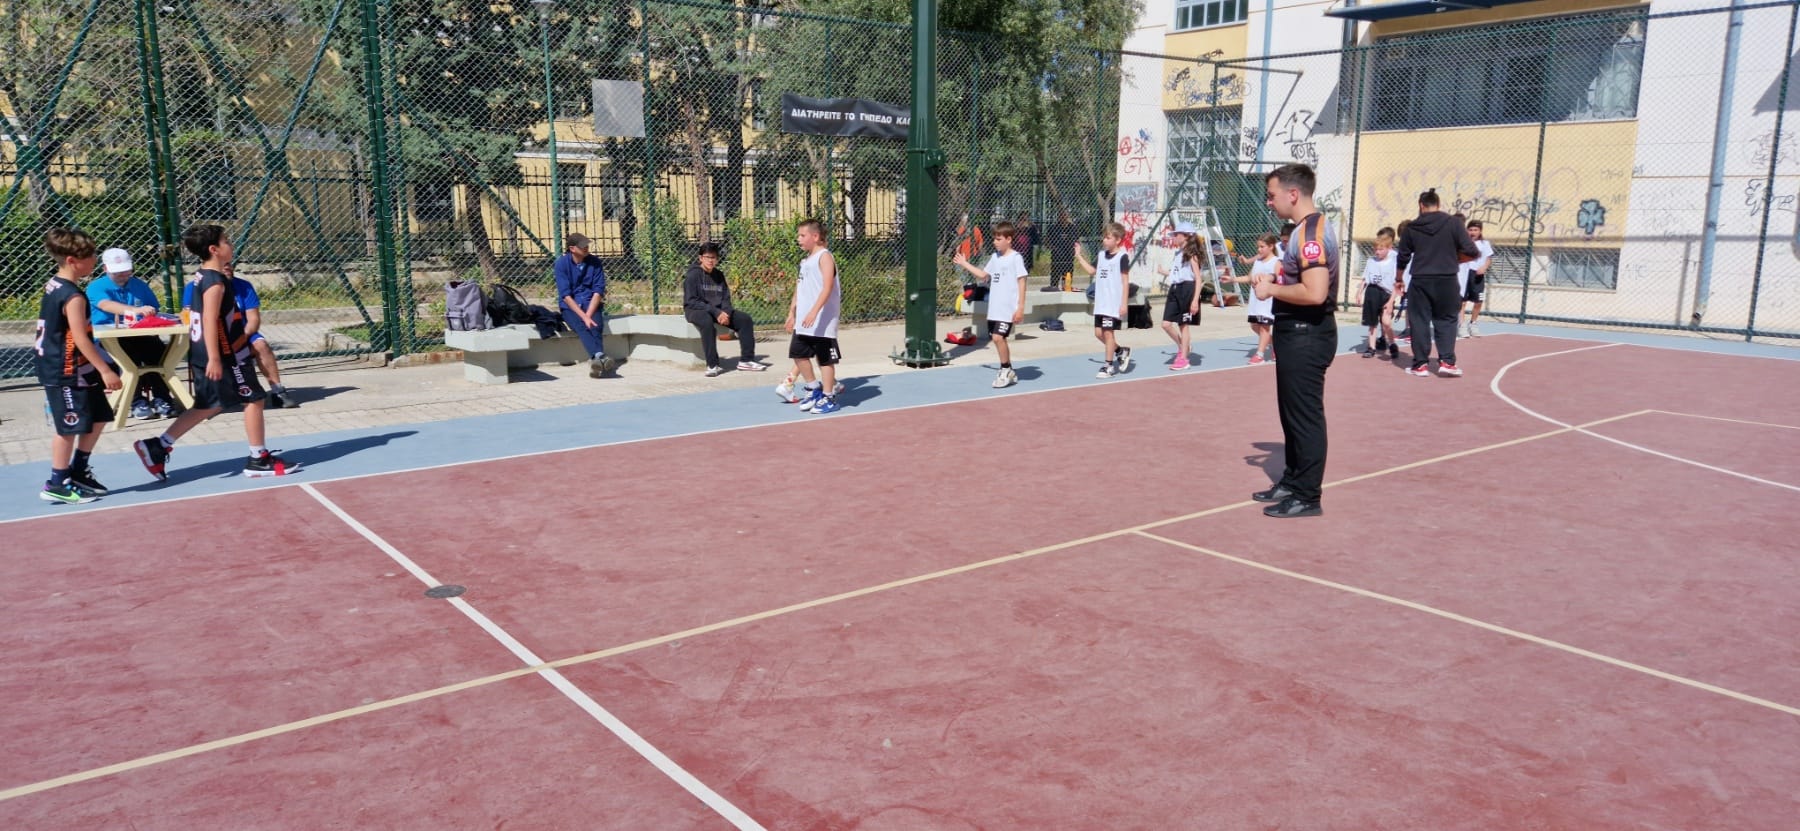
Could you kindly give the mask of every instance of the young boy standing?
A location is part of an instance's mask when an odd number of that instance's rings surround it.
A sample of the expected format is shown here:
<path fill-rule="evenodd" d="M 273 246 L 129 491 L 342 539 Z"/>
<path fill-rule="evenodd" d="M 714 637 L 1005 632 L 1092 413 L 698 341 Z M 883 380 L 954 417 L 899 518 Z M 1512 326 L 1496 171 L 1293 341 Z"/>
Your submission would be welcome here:
<path fill-rule="evenodd" d="M 301 467 L 273 455 L 265 446 L 264 423 L 265 393 L 257 377 L 252 357 L 238 353 L 231 345 L 245 341 L 245 316 L 237 306 L 228 273 L 235 252 L 221 225 L 197 225 L 183 233 L 183 246 L 202 262 L 194 285 L 189 366 L 199 375 L 194 378 L 194 407 L 180 415 L 161 437 L 134 442 L 134 449 L 147 470 L 158 480 L 166 480 L 166 462 L 177 440 L 196 425 L 229 407 L 242 406 L 249 451 L 243 474 L 249 478 L 288 475 Z"/>
<path fill-rule="evenodd" d="M 999 356 L 1001 367 L 992 387 L 998 389 L 1016 384 L 1017 376 L 1012 366 L 1007 338 L 1023 320 L 1023 297 L 1027 272 L 1022 254 L 1011 250 L 1016 228 L 1008 222 L 1000 222 L 994 228 L 992 243 L 995 251 L 984 267 L 976 268 L 960 251 L 954 259 L 954 263 L 988 285 L 987 316 L 989 334 Z"/>
<path fill-rule="evenodd" d="M 45 234 L 45 247 L 56 263 L 56 274 L 45 284 L 38 320 L 34 363 L 39 382 L 44 386 L 55 433 L 52 442 L 51 476 L 38 495 L 43 501 L 61 504 L 84 504 L 108 492 L 91 473 L 88 461 L 105 425 L 116 416 L 97 384 L 108 392 L 120 389 L 122 380 L 107 365 L 91 335 L 88 302 L 79 282 L 94 271 L 97 261 L 96 245 L 90 236 L 80 231 L 60 227 Z"/>
<path fill-rule="evenodd" d="M 1475 260 L 1462 264 L 1463 301 L 1468 304 L 1466 321 L 1459 334 L 1461 338 L 1479 337 L 1477 320 L 1481 312 L 1485 295 L 1485 275 L 1490 265 L 1494 250 L 1491 244 L 1484 239 L 1484 229 L 1481 221 L 1475 220 L 1468 223 L 1467 229 L 1480 254 Z"/>
<path fill-rule="evenodd" d="M 1365 358 L 1372 358 L 1384 350 L 1396 361 L 1399 355 L 1393 328 L 1393 303 L 1397 281 L 1397 263 L 1392 254 L 1394 239 L 1394 229 L 1385 227 L 1377 231 L 1373 255 L 1365 262 L 1365 272 L 1358 290 L 1362 297 L 1362 323 L 1367 328 Z"/>
<path fill-rule="evenodd" d="M 833 255 L 826 247 L 821 223 L 813 218 L 799 224 L 796 240 L 805 255 L 799 266 L 799 278 L 785 328 L 793 333 L 789 353 L 795 364 L 795 372 L 805 383 L 806 396 L 799 402 L 801 410 L 817 414 L 828 414 L 838 411 L 835 365 L 842 359 L 837 339 L 841 302 L 841 291 Z M 818 376 L 814 374 L 814 361 L 818 364 Z"/>
<path fill-rule="evenodd" d="M 1095 336 L 1103 345 L 1103 367 L 1097 374 L 1097 378 L 1110 378 L 1130 369 L 1130 349 L 1117 344 L 1116 333 L 1123 328 L 1129 294 L 1126 287 L 1131 265 L 1129 255 L 1120 248 L 1126 233 L 1124 226 L 1116 222 L 1109 222 L 1104 227 L 1098 263 L 1090 263 L 1078 242 L 1075 247 L 1076 265 L 1094 278 L 1093 310 L 1095 321 Z"/>

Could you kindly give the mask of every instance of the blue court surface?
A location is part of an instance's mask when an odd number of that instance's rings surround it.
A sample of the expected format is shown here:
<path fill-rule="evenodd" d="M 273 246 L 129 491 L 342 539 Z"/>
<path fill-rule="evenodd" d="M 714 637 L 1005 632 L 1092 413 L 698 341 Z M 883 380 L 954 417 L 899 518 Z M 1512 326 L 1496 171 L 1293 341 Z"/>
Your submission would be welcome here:
<path fill-rule="evenodd" d="M 995 363 L 843 379 L 842 411 L 816 417 L 780 404 L 772 391 L 777 372 L 765 386 L 395 426 L 271 438 L 285 458 L 306 465 L 296 476 L 254 481 L 241 478 L 242 446 L 236 442 L 180 446 L 166 482 L 151 482 L 132 452 L 95 455 L 93 468 L 113 491 L 95 504 L 75 507 L 46 504 L 32 497 L 47 473 L 43 462 L 0 466 L 0 491 L 14 496 L 0 501 L 0 522 L 75 512 L 85 512 L 264 487 L 278 487 L 645 440 L 762 426 L 818 418 L 839 418 L 1001 396 L 1029 395 L 1096 384 L 1123 385 L 1176 375 L 1165 370 L 1172 346 L 1136 349 L 1132 371 L 1109 381 L 1096 380 L 1097 355 L 1085 354 L 1019 362 L 1020 384 L 1000 391 L 989 388 Z M 1483 322 L 1489 336 L 1519 334 L 1790 360 L 1800 359 L 1800 352 L 1791 347 L 1621 331 L 1607 331 Z M 1273 366 L 1250 367 L 1243 360 L 1252 341 L 1246 336 L 1193 344 L 1194 368 L 1180 375 L 1190 376 L 1230 370 L 1274 372 Z M 1362 328 L 1340 324 L 1340 343 L 1345 350 L 1362 340 Z M 620 478 L 644 474 L 640 471 L 620 471 Z"/>

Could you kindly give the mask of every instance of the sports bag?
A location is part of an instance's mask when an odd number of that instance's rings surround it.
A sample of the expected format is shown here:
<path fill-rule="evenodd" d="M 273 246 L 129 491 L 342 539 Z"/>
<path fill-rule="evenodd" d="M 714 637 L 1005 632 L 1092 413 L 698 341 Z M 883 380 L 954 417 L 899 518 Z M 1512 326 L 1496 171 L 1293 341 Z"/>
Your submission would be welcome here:
<path fill-rule="evenodd" d="M 497 283 L 491 288 L 486 301 L 486 311 L 494 326 L 536 323 L 536 318 L 522 294 L 515 288 L 502 283 Z"/>
<path fill-rule="evenodd" d="M 467 331 L 484 330 L 490 328 L 486 300 L 478 283 L 453 280 L 446 285 L 446 329 L 450 331 Z"/>

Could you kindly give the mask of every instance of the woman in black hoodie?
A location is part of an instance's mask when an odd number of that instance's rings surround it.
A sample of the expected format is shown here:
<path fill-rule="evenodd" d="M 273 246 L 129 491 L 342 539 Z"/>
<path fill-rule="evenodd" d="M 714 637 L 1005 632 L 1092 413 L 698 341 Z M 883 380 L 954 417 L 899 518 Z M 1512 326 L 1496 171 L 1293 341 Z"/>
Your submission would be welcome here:
<path fill-rule="evenodd" d="M 710 242 L 703 245 L 695 262 L 685 273 L 683 289 L 685 318 L 699 330 L 707 365 L 706 377 L 715 377 L 723 372 L 717 349 L 717 328 L 723 326 L 735 332 L 741 348 L 741 357 L 736 368 L 742 371 L 764 371 L 768 366 L 755 360 L 754 324 L 749 315 L 733 308 L 724 272 L 719 269 L 720 246 Z"/>

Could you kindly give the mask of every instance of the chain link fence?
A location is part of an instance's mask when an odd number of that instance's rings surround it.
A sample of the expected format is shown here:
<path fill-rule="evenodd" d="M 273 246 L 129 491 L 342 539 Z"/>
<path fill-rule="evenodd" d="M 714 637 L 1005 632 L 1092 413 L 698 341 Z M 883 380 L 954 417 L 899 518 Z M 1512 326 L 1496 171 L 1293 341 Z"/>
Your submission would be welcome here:
<path fill-rule="evenodd" d="M 204 221 L 225 225 L 238 245 L 237 273 L 260 289 L 266 331 L 284 357 L 441 349 L 443 286 L 454 279 L 509 283 L 553 307 L 552 263 L 571 232 L 589 237 L 608 274 L 611 313 L 680 313 L 682 276 L 702 241 L 721 242 L 739 304 L 766 326 L 785 318 L 798 255 L 793 232 L 802 217 L 822 219 L 842 266 L 847 320 L 890 320 L 903 314 L 904 142 L 797 134 L 782 130 L 782 94 L 909 105 L 912 55 L 909 25 L 691 0 L 549 0 L 516 8 L 468 0 L 301 0 L 275 5 L 236 0 L 0 0 L 11 41 L 0 74 L 0 377 L 28 375 L 45 227 L 71 223 L 133 253 L 139 272 L 173 308 L 193 261 L 178 249 L 181 228 Z M 1449 210 L 1483 222 L 1495 249 L 1487 313 L 1509 319 L 1693 330 L 1746 337 L 1800 337 L 1800 165 L 1790 123 L 1795 3 L 1658 14 L 1639 9 L 1450 28 L 1389 26 L 1346 47 L 1252 59 L 1160 54 L 1161 37 L 1104 50 L 1066 43 L 1046 52 L 995 36 L 942 32 L 938 54 L 940 312 L 951 314 L 963 279 L 949 259 L 1001 220 L 1028 223 L 1035 285 L 1085 282 L 1067 253 L 1078 238 L 1092 250 L 1105 220 L 1122 221 L 1139 260 L 1165 261 L 1173 219 L 1215 213 L 1236 253 L 1279 225 L 1262 205 L 1262 172 L 1292 160 L 1319 168 L 1319 204 L 1345 230 L 1347 294 L 1378 229 L 1415 214 L 1418 192 L 1434 187 Z M 1298 8 L 1278 14 L 1281 43 L 1341 43 L 1343 23 Z"/>

